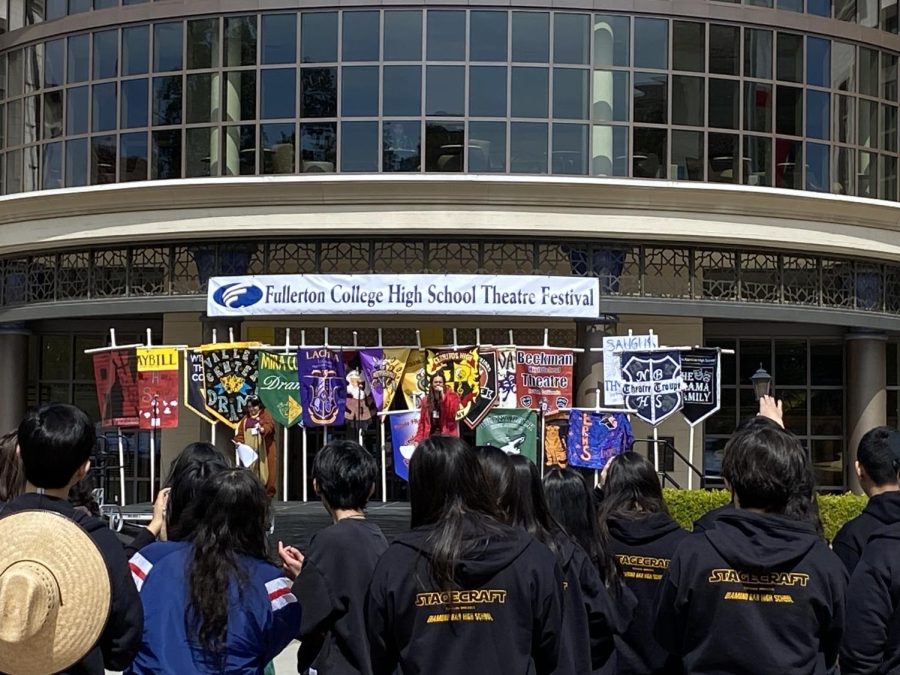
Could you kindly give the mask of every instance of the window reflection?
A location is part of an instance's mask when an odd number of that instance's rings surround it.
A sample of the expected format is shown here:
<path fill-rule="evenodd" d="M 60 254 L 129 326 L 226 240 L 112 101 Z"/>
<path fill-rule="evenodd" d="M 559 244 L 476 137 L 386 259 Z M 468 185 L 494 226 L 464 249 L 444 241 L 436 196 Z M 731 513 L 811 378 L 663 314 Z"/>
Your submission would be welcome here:
<path fill-rule="evenodd" d="M 379 27 L 380 17 L 378 11 L 344 11 L 342 22 L 342 55 L 344 61 L 377 61 L 379 57 Z"/>
<path fill-rule="evenodd" d="M 182 23 L 177 21 L 172 23 L 160 23 L 154 25 L 154 72 L 162 72 L 180 70 L 182 66 Z"/>
<path fill-rule="evenodd" d="M 547 68 L 526 67 L 513 67 L 511 75 L 511 117 L 527 117 L 544 118 L 548 117 L 549 77 L 549 72 Z"/>
<path fill-rule="evenodd" d="M 342 69 L 341 115 L 346 117 L 363 116 L 376 116 L 378 112 L 379 84 L 379 66 L 349 66 Z"/>
<path fill-rule="evenodd" d="M 591 174 L 597 176 L 628 176 L 628 157 L 627 153 L 628 137 L 628 127 L 624 126 L 596 125 L 592 129 L 592 155 Z"/>
<path fill-rule="evenodd" d="M 383 55 L 385 61 L 397 61 L 420 60 L 422 52 L 421 36 L 422 32 L 422 13 L 417 10 L 385 10 L 384 15 Z"/>
<path fill-rule="evenodd" d="M 633 155 L 632 160 L 632 173 L 635 178 L 667 178 L 668 131 L 663 129 L 634 127 L 632 134 Z"/>
<path fill-rule="evenodd" d="M 633 92 L 634 121 L 665 124 L 667 120 L 668 106 L 668 77 L 662 74 L 635 72 Z"/>
<path fill-rule="evenodd" d="M 260 130 L 261 159 L 262 163 L 261 174 L 290 174 L 295 172 L 295 161 L 296 131 L 293 123 L 274 123 L 261 125 Z"/>
<path fill-rule="evenodd" d="M 337 112 L 337 68 L 302 68 L 301 73 L 301 104 L 300 117 L 305 118 L 335 117 Z"/>
<path fill-rule="evenodd" d="M 42 189 L 55 189 L 63 187 L 63 145 L 60 141 L 43 145 L 42 170 Z"/>
<path fill-rule="evenodd" d="M 333 62 L 337 60 L 337 12 L 302 12 L 301 17 L 301 62 L 306 63 L 316 63 Z"/>
<path fill-rule="evenodd" d="M 554 124 L 552 139 L 552 173 L 566 175 L 586 175 L 588 171 L 588 125 L 574 124 Z"/>
<path fill-rule="evenodd" d="M 634 18 L 634 66 L 640 68 L 665 69 L 668 65 L 668 21 L 660 19 Z"/>
<path fill-rule="evenodd" d="M 383 115 L 421 115 L 421 66 L 383 66 Z"/>
<path fill-rule="evenodd" d="M 465 109 L 465 68 L 461 66 L 435 66 L 429 65 L 426 70 L 426 116 L 463 116 Z"/>
<path fill-rule="evenodd" d="M 147 133 L 135 133 L 133 134 L 122 134 L 120 138 L 120 178 L 123 182 L 147 179 L 148 160 Z"/>
<path fill-rule="evenodd" d="M 152 131 L 152 153 L 150 165 L 150 179 L 172 179 L 181 177 L 181 132 L 178 130 Z"/>
<path fill-rule="evenodd" d="M 543 123 L 521 122 L 513 122 L 510 126 L 510 170 L 514 173 L 526 173 L 545 174 L 548 170 L 548 154 L 547 150 L 548 138 L 547 124 Z"/>
<path fill-rule="evenodd" d="M 772 186 L 772 147 L 771 138 L 752 136 L 744 136 L 744 171 L 743 180 L 744 184 L 767 187 Z"/>
<path fill-rule="evenodd" d="M 542 12 L 512 12 L 512 60 L 519 62 L 540 62 L 545 63 L 549 61 L 549 14 Z"/>
<path fill-rule="evenodd" d="M 465 59 L 465 44 L 466 12 L 458 10 L 429 10 L 427 14 L 427 59 L 437 61 L 461 61 Z"/>
<path fill-rule="evenodd" d="M 296 70 L 292 68 L 261 70 L 260 103 L 260 119 L 291 118 L 295 117 L 297 96 L 296 91 Z"/>
<path fill-rule="evenodd" d="M 473 116 L 494 117 L 505 117 L 507 113 L 507 66 L 472 66 L 469 71 L 469 114 Z"/>
<path fill-rule="evenodd" d="M 797 141 L 778 138 L 775 144 L 775 187 L 790 189 L 802 189 L 803 157 L 803 145 L 801 141 Z"/>
<path fill-rule="evenodd" d="M 729 183 L 738 183 L 740 179 L 740 161 L 738 135 L 711 133 L 708 136 L 707 156 L 708 168 L 709 173 L 707 178 L 708 182 Z"/>
<path fill-rule="evenodd" d="M 588 119 L 589 113 L 589 72 L 583 69 L 563 68 L 553 68 L 553 75 L 554 80 L 553 89 L 553 117 L 563 119 Z"/>
<path fill-rule="evenodd" d="M 263 15 L 261 21 L 262 34 L 260 52 L 260 62 L 264 64 L 296 64 L 296 37 L 297 27 L 296 14 L 290 14 L 281 14 Z"/>
<path fill-rule="evenodd" d="M 256 171 L 256 127 L 251 125 L 226 126 L 223 135 L 223 142 L 222 161 L 223 175 L 229 176 L 246 175 L 254 175 Z"/>
<path fill-rule="evenodd" d="M 448 122 L 430 121 L 426 124 L 425 165 L 425 170 L 429 172 L 461 172 L 465 165 L 465 155 L 464 126 L 462 122 Z"/>
<path fill-rule="evenodd" d="M 219 175 L 220 165 L 220 137 L 218 128 L 209 127 L 187 128 L 185 139 L 186 152 L 185 177 L 206 177 Z"/>
<path fill-rule="evenodd" d="M 225 17 L 224 42 L 224 63 L 226 67 L 248 66 L 256 64 L 257 36 L 256 16 Z"/>
<path fill-rule="evenodd" d="M 593 33 L 594 45 L 594 64 L 598 66 L 630 66 L 630 21 L 628 17 L 619 15 L 596 15 L 594 23 Z"/>
<path fill-rule="evenodd" d="M 96 136 L 91 139 L 91 185 L 116 183 L 116 136 Z"/>
<path fill-rule="evenodd" d="M 78 187 L 87 185 L 88 141 L 85 137 L 81 139 L 71 140 L 66 142 L 65 180 L 66 187 Z M 9 161 L 6 168 L 9 174 Z"/>
<path fill-rule="evenodd" d="M 506 170 L 506 122 L 474 121 L 469 123 L 469 135 L 467 152 L 468 171 L 473 172 L 502 172 Z"/>
<path fill-rule="evenodd" d="M 153 77 L 153 110 L 152 125 L 157 126 L 180 124 L 182 117 L 182 76 Z"/>
<path fill-rule="evenodd" d="M 383 172 L 414 172 L 420 170 L 421 141 L 421 130 L 419 121 L 397 121 L 385 120 L 383 124 L 382 138 Z"/>
<path fill-rule="evenodd" d="M 336 168 L 336 123 L 300 124 L 301 172 L 306 173 L 327 173 L 334 172 Z"/>
<path fill-rule="evenodd" d="M 470 25 L 469 58 L 473 61 L 507 61 L 508 22 L 508 16 L 506 11 L 490 11 L 472 10 L 469 17 Z"/>
<path fill-rule="evenodd" d="M 379 168 L 378 163 L 378 123 L 374 121 L 362 121 L 358 122 L 342 122 L 341 127 L 341 172 L 377 172 Z"/>
<path fill-rule="evenodd" d="M 628 114 L 631 91 L 629 84 L 629 73 L 621 71 L 610 71 L 594 70 L 593 75 L 593 118 L 597 121 L 619 121 L 624 122 L 628 121 Z"/>
<path fill-rule="evenodd" d="M 673 130 L 672 135 L 672 164 L 677 174 L 671 177 L 678 180 L 703 181 L 704 177 L 703 136 L 701 132 Z"/>
<path fill-rule="evenodd" d="M 588 64 L 590 47 L 589 38 L 590 16 L 585 14 L 559 13 L 554 16 L 554 64 Z"/>
<path fill-rule="evenodd" d="M 198 20 L 191 20 L 187 22 L 187 66 L 188 70 L 218 67 L 220 63 L 219 54 L 219 19 L 200 19 Z"/>

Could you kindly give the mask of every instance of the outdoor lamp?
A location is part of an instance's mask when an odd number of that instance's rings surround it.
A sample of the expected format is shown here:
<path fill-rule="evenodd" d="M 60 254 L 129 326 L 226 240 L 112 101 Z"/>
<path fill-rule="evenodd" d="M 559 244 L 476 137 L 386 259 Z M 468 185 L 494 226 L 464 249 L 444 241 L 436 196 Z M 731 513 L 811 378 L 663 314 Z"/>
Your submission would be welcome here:
<path fill-rule="evenodd" d="M 761 362 L 759 368 L 750 379 L 753 385 L 756 399 L 758 401 L 764 396 L 769 395 L 772 378 L 767 371 L 763 369 Z"/>

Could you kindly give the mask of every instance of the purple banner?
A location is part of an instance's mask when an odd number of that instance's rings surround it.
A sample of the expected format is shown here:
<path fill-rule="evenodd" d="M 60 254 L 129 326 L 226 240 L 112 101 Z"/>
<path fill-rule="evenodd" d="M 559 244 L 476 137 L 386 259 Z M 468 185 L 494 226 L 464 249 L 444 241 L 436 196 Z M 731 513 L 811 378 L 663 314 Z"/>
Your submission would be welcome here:
<path fill-rule="evenodd" d="M 386 411 L 390 408 L 403 376 L 410 349 L 390 347 L 380 347 L 361 350 L 359 354 L 361 365 L 376 405 L 379 411 Z"/>
<path fill-rule="evenodd" d="M 298 352 L 298 375 L 300 383 L 300 395 L 303 412 L 303 426 L 324 426 L 343 425 L 346 408 L 346 384 L 343 360 L 340 353 L 326 348 L 301 349 Z"/>

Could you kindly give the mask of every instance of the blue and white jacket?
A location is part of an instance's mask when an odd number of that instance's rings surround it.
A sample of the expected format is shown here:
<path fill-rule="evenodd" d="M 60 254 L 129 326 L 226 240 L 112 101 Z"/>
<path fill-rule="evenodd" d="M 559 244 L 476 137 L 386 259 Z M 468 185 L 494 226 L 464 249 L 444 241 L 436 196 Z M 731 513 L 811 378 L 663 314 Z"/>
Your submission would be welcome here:
<path fill-rule="evenodd" d="M 131 558 L 130 563 L 133 578 L 140 594 L 144 612 L 143 642 L 139 653 L 126 673 L 140 675 L 162 673 L 201 674 L 222 672 L 244 675 L 262 675 L 267 664 L 299 635 L 301 608 L 291 590 L 292 583 L 275 566 L 255 558 L 241 557 L 250 581 L 240 595 L 236 585 L 222 591 L 228 593 L 229 612 L 224 661 L 220 670 L 213 659 L 204 658 L 205 652 L 196 641 L 188 637 L 186 619 L 189 600 L 187 573 L 192 554 L 192 544 L 185 542 L 159 542 L 145 547 Z"/>

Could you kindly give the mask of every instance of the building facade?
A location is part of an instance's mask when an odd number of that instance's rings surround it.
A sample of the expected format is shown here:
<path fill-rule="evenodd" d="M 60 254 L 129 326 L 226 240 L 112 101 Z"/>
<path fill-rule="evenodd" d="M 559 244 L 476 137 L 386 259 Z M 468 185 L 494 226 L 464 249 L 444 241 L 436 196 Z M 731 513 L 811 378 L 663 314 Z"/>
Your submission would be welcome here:
<path fill-rule="evenodd" d="M 750 377 L 761 365 L 773 375 L 789 427 L 805 440 L 823 489 L 856 488 L 852 462 L 859 436 L 874 425 L 898 422 L 900 308 L 898 19 L 897 0 L 611 0 L 391 2 L 258 0 L 254 3 L 174 0 L 0 0 L 0 360 L 4 371 L 2 425 L 11 426 L 27 404 L 66 400 L 96 413 L 91 367 L 82 350 L 102 344 L 111 326 L 123 342 L 141 341 L 149 328 L 156 342 L 198 344 L 217 329 L 268 341 L 283 340 L 286 328 L 305 331 L 311 344 L 328 328 L 347 343 L 355 330 L 362 344 L 382 327 L 386 343 L 408 343 L 416 329 L 437 333 L 458 329 L 461 340 L 516 332 L 520 344 L 537 343 L 545 326 L 559 345 L 597 346 L 602 335 L 653 328 L 667 345 L 718 345 L 736 351 L 725 359 L 723 410 L 702 427 L 693 463 L 715 477 L 723 444 L 739 419 L 755 412 Z M 595 322 L 474 320 L 470 317 L 317 317 L 224 324 L 203 317 L 206 281 L 215 274 L 434 272 L 585 275 L 600 277 L 603 313 Z M 163 464 L 186 442 L 209 435 L 199 418 L 161 436 Z M 588 404 L 601 372 L 598 355 L 587 353 L 579 363 L 581 397 Z M 674 420 L 660 429 L 686 455 L 687 428 Z M 131 433 L 132 474 L 146 461 L 147 440 Z M 673 473 L 683 483 L 688 468 L 675 457 Z M 133 480 L 133 498 L 146 496 L 146 486 Z"/>

